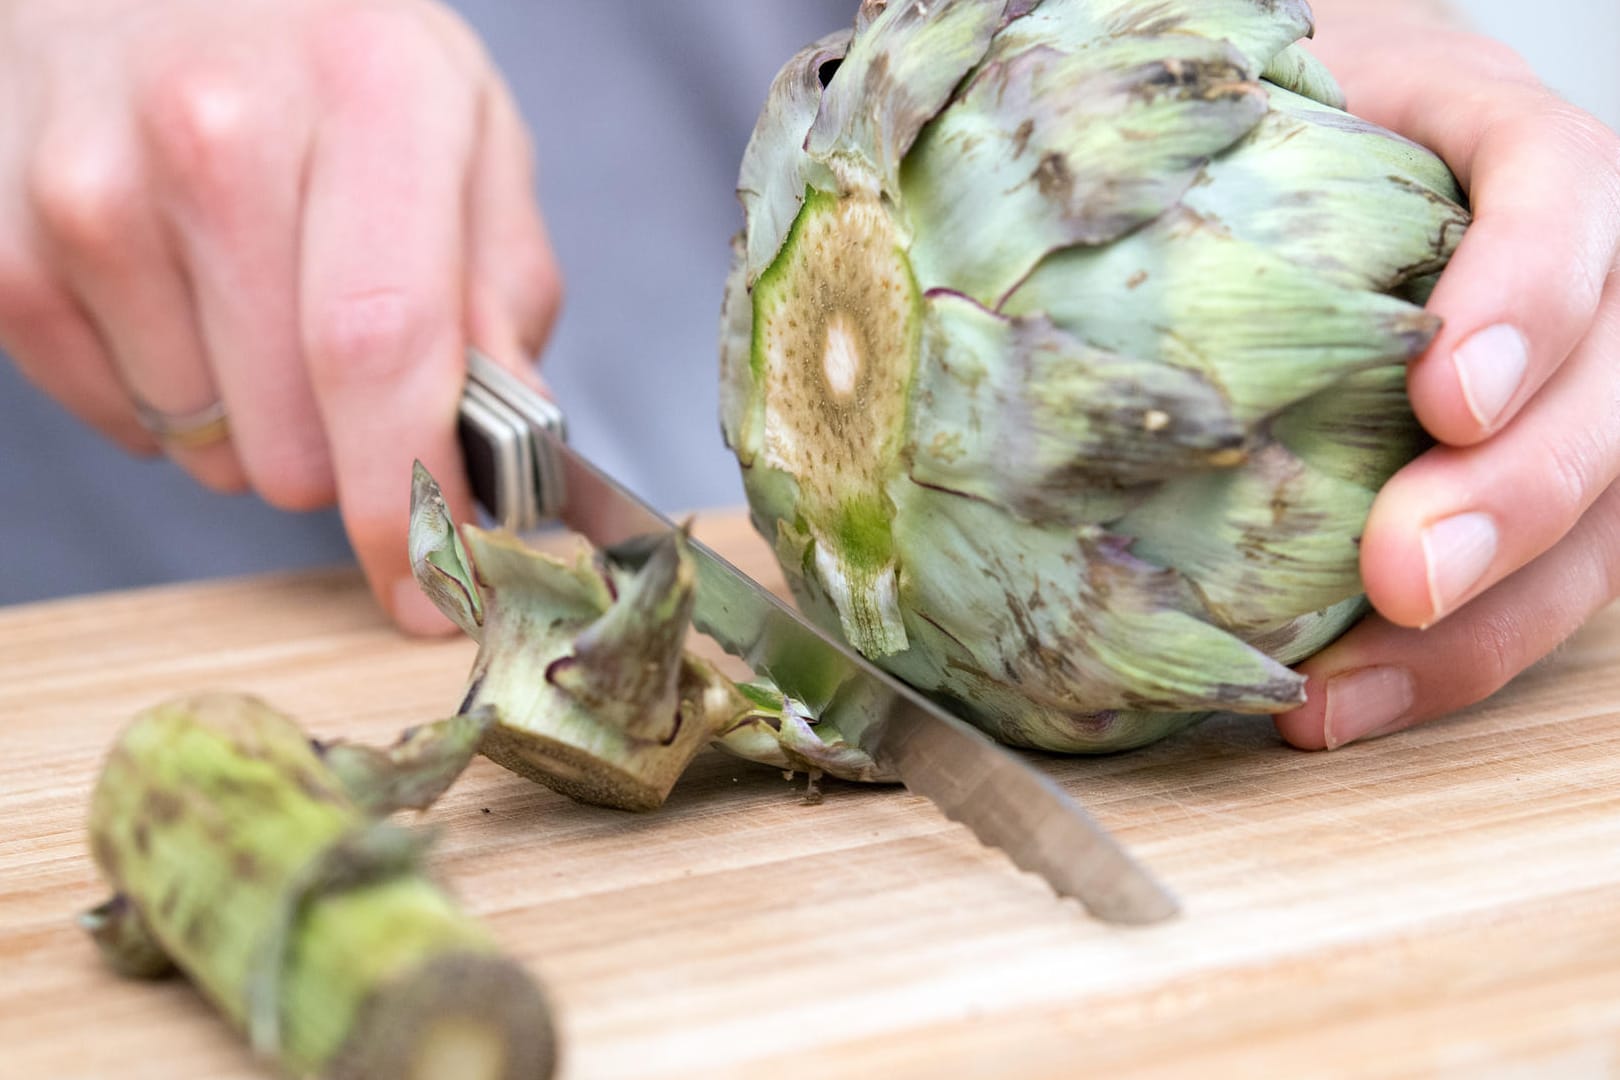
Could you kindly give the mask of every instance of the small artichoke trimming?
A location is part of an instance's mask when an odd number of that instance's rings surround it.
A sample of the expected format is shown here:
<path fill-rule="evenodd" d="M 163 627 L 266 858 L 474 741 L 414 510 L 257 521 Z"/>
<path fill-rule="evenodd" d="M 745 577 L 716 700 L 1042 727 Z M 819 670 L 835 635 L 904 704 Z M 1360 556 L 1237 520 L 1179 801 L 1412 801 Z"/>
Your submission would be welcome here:
<path fill-rule="evenodd" d="M 639 567 L 618 566 L 581 544 L 569 559 L 530 549 L 514 534 L 455 524 L 434 479 L 418 464 L 414 473 L 410 541 L 412 569 L 427 596 L 480 645 L 458 713 L 490 718 L 478 750 L 494 762 L 581 801 L 637 810 L 657 808 L 697 752 L 710 744 L 747 759 L 817 778 L 823 774 L 858 781 L 888 779 L 872 758 L 841 733 L 837 714 L 814 716 L 804 706 L 766 682 L 736 683 L 686 647 L 695 595 L 695 571 L 684 529 L 670 533 Z"/>

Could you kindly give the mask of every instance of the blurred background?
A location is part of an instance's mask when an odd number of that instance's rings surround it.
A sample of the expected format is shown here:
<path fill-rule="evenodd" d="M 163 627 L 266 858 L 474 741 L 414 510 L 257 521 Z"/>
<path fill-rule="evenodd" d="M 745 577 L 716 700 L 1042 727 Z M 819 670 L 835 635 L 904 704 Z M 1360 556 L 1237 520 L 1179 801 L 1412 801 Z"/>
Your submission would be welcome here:
<path fill-rule="evenodd" d="M 1479 30 L 1510 44 L 1526 57 L 1548 84 L 1575 103 L 1594 113 L 1612 127 L 1620 131 L 1620 0 L 1453 0 L 1455 6 L 1467 13 Z"/>
<path fill-rule="evenodd" d="M 721 445 L 716 417 L 716 326 L 729 238 L 742 219 L 732 194 L 738 161 L 772 75 L 800 45 L 847 21 L 854 0 L 678 0 L 605 0 L 560 6 L 535 0 L 463 0 L 455 5 L 483 35 L 534 128 L 541 157 L 540 192 L 568 284 L 568 302 L 545 361 L 545 374 L 569 411 L 573 441 L 663 508 L 675 511 L 741 503 L 735 464 Z M 251 498 L 208 495 L 165 461 L 132 461 L 77 426 L 0 359 L 0 604 L 161 582 L 351 561 L 335 513 L 296 515 L 272 511 Z M 1523 51 L 1553 88 L 1620 128 L 1620 0 L 1461 0 L 1478 27 Z"/>

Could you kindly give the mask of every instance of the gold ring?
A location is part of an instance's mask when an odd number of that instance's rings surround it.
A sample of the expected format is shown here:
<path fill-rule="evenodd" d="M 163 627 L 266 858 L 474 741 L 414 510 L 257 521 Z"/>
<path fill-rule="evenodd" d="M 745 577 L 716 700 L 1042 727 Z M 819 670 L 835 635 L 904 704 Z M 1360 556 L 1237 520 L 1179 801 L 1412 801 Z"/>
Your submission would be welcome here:
<path fill-rule="evenodd" d="M 169 446 L 191 449 L 207 446 L 225 440 L 229 435 L 229 425 L 223 402 L 218 400 L 193 412 L 181 414 L 165 413 L 136 399 L 135 405 L 139 421 L 145 429 Z"/>

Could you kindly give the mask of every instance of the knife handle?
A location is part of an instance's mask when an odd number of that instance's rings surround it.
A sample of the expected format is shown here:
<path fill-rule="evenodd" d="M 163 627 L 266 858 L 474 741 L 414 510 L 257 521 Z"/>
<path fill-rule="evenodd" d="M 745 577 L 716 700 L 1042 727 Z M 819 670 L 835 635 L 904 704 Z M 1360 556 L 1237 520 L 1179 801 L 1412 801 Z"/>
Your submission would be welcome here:
<path fill-rule="evenodd" d="M 561 467 L 550 450 L 551 441 L 566 442 L 566 421 L 560 408 L 479 350 L 467 348 L 467 381 L 459 407 L 458 434 L 470 486 L 477 502 L 494 521 L 516 532 L 528 532 L 555 519 L 565 500 Z"/>

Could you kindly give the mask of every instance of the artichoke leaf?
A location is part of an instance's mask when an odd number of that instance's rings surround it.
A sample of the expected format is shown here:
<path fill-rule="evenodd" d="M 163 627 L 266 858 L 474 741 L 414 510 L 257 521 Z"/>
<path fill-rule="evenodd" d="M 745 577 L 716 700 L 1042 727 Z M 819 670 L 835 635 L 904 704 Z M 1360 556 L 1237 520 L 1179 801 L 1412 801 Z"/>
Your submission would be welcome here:
<path fill-rule="evenodd" d="M 865 0 L 858 14 L 855 37 L 822 96 L 821 106 L 803 146 L 812 160 L 827 166 L 839 178 L 841 190 L 898 196 L 900 165 L 922 128 L 948 100 L 956 85 L 983 57 L 1005 14 L 1006 0 Z"/>
<path fill-rule="evenodd" d="M 1133 553 L 1156 564 L 1171 567 L 1198 584 L 1200 594 L 1215 619 L 1241 633 L 1270 627 L 1361 594 L 1358 538 L 1375 492 L 1312 468 L 1277 443 L 1267 443 L 1238 468 L 1212 475 L 1188 475 L 1169 480 L 1112 527 L 1117 533 L 1134 539 Z"/>
<path fill-rule="evenodd" d="M 1241 461 L 1245 432 L 1218 389 L 1196 372 L 1092 348 L 1037 315 L 1013 318 L 996 315 L 964 297 L 944 292 L 927 298 L 921 360 L 913 392 L 910 435 L 911 476 L 920 483 L 984 498 L 1035 521 L 1102 522 L 1123 513 L 1137 498 L 1122 489 Z"/>
<path fill-rule="evenodd" d="M 481 635 L 484 615 L 482 601 L 466 552 L 439 487 L 418 460 L 413 466 L 411 505 L 408 539 L 409 560 L 418 585 L 444 615 L 476 641 Z"/>
<path fill-rule="evenodd" d="M 737 194 L 745 212 L 744 285 L 750 288 L 777 255 L 802 204 L 807 186 L 831 191 L 837 185 L 825 168 L 803 152 L 804 138 L 820 107 L 823 75 L 844 57 L 852 32 L 846 29 L 826 36 L 796 54 L 777 75 L 768 92 L 762 116 L 744 152 L 740 169 Z"/>
<path fill-rule="evenodd" d="M 401 809 L 425 810 L 443 794 L 471 761 L 494 718 L 488 709 L 406 729 L 391 747 L 383 748 L 345 742 L 316 742 L 315 749 L 358 807 L 374 816 L 383 816 Z"/>
<path fill-rule="evenodd" d="M 1226 41 L 1244 57 L 1246 67 L 1255 74 L 1265 69 L 1276 56 L 1293 43 L 1312 34 L 1313 21 L 1307 0 L 1065 0 L 1045 0 L 1030 13 L 1009 26 L 994 42 L 992 58 L 1010 55 L 1036 45 L 1050 45 L 1067 50 L 1084 47 L 1102 39 L 1135 35 L 1166 36 Z"/>
<path fill-rule="evenodd" d="M 1208 166 L 1200 183 L 1187 192 L 1183 205 L 1228 230 L 1235 238 L 1344 287 L 1385 292 L 1446 265 L 1471 220 L 1449 171 L 1435 168 L 1433 156 L 1366 123 L 1277 88 L 1270 89 L 1271 111 L 1247 139 Z M 1377 223 L 1369 228 L 1371 209 L 1376 207 Z"/>
<path fill-rule="evenodd" d="M 1039 46 L 987 64 L 929 128 L 906 162 L 903 178 L 906 209 L 916 237 L 909 253 L 921 286 L 961 291 L 992 307 L 1051 250 L 1075 244 L 1095 245 L 1111 241 L 1165 212 L 1184 194 L 1204 164 L 1248 133 L 1267 112 L 1266 93 L 1235 50 L 1223 42 L 1198 38 L 1124 36 L 1098 42 L 1069 54 Z"/>
<path fill-rule="evenodd" d="M 1262 75 L 1267 82 L 1336 109 L 1344 109 L 1346 105 L 1344 92 L 1330 71 L 1298 41 L 1274 55 Z"/>
<path fill-rule="evenodd" d="M 1439 319 L 1402 300 L 1340 284 L 1238 238 L 1219 224 L 1180 207 L 1105 248 L 1071 248 L 1050 256 L 1012 295 L 1001 309 L 1015 315 L 1044 312 L 1058 325 L 1097 347 L 1136 356 L 1153 357 L 1202 372 L 1223 389 L 1241 421 L 1258 421 L 1361 370 L 1405 362 L 1419 355 L 1439 328 Z"/>
<path fill-rule="evenodd" d="M 744 468 L 751 466 L 758 451 L 764 401 L 755 392 L 751 355 L 753 331 L 752 299 L 747 288 L 744 243 L 740 236 L 733 239 L 733 261 L 726 283 L 720 322 L 720 370 L 718 386 L 722 437 Z"/>
<path fill-rule="evenodd" d="M 1200 600 L 1179 574 L 1133 556 L 1126 541 L 1097 526 L 1024 528 L 1013 534 L 1000 525 L 1001 512 L 982 502 L 900 481 L 893 486 L 898 516 L 913 526 L 896 532 L 901 556 L 901 587 L 908 619 L 928 624 L 955 643 L 940 671 L 947 686 L 970 702 L 979 698 L 987 682 L 1011 683 L 1029 701 L 1058 713 L 1083 714 L 1124 705 L 1136 710 L 1224 709 L 1239 712 L 1275 712 L 1302 703 L 1302 678 L 1205 619 Z"/>
<path fill-rule="evenodd" d="M 1398 470 L 1433 443 L 1414 418 L 1406 391 L 1407 369 L 1392 365 L 1353 374 L 1334 386 L 1289 407 L 1271 422 L 1271 436 L 1314 469 L 1374 492 L 1381 488 Z"/>

